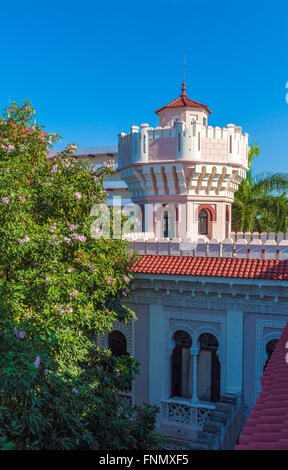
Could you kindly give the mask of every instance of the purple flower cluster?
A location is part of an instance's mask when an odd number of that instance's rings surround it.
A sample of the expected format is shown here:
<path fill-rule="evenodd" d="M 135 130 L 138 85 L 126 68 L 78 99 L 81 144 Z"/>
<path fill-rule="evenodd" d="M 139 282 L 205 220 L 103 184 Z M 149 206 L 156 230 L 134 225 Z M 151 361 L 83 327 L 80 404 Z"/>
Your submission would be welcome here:
<path fill-rule="evenodd" d="M 67 149 L 69 152 L 73 152 L 77 150 L 77 145 L 75 144 L 69 144 L 68 146 L 67 144 Z"/>
<path fill-rule="evenodd" d="M 67 313 L 72 313 L 73 311 L 72 307 L 67 306 L 69 307 L 67 308 L 63 308 L 63 305 L 61 305 L 58 310 L 58 313 L 62 313 L 60 314 Z"/>
<path fill-rule="evenodd" d="M 109 162 L 103 162 L 103 166 L 107 168 L 114 168 L 115 164 L 116 163 L 112 160 L 107 161 Z"/>
<path fill-rule="evenodd" d="M 30 237 L 26 235 L 25 236 L 23 239 L 18 238 L 20 239 L 17 239 L 18 243 L 25 243 L 30 241 Z"/>
<path fill-rule="evenodd" d="M 26 333 L 27 332 L 21 331 L 20 330 L 19 334 L 16 327 L 14 327 L 14 334 L 15 334 L 17 338 L 23 339 L 25 337 Z"/>
<path fill-rule="evenodd" d="M 92 266 L 88 266 L 89 272 L 93 274 L 97 272 L 98 272 L 97 268 L 96 268 Z"/>
<path fill-rule="evenodd" d="M 73 297 L 77 297 L 79 293 L 79 291 L 75 289 L 75 290 L 70 293 L 70 296 Z"/>
<path fill-rule="evenodd" d="M 86 237 L 83 235 L 81 235 L 73 233 L 72 235 L 71 233 L 71 239 L 72 237 L 75 241 L 84 242 L 86 241 Z"/>
<path fill-rule="evenodd" d="M 15 148 L 15 146 L 13 145 L 7 145 L 9 146 L 2 145 L 2 147 L 1 145 L 2 149 L 8 153 L 11 153 Z"/>
<path fill-rule="evenodd" d="M 37 368 L 39 367 L 40 363 L 40 357 L 38 354 L 37 356 L 34 363 L 34 367 Z"/>

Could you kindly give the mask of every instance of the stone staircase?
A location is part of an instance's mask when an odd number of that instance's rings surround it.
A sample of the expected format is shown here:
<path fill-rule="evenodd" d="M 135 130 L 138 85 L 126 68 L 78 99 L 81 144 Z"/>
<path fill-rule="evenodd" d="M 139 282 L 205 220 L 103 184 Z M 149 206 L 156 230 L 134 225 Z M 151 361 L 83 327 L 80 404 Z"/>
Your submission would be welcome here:
<path fill-rule="evenodd" d="M 190 448 L 196 449 L 198 444 L 200 446 L 205 446 L 206 449 L 213 450 L 217 450 L 223 448 L 223 446 L 226 434 L 232 425 L 237 413 L 240 409 L 241 402 L 240 397 L 231 395 L 224 395 L 221 399 L 221 401 L 216 403 L 216 408 L 210 414 L 204 425 L 202 430 L 198 431 L 196 441 L 192 443 Z M 235 431 L 238 435 L 238 431 L 236 428 Z"/>

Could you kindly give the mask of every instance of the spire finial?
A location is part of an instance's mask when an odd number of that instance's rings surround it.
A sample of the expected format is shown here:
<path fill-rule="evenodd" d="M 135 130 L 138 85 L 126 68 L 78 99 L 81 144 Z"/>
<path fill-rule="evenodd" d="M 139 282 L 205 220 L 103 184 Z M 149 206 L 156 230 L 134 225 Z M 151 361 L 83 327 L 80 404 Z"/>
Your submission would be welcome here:
<path fill-rule="evenodd" d="M 184 72 L 183 76 L 182 91 L 181 96 L 187 96 L 186 93 L 186 85 L 185 81 L 186 67 L 186 53 L 184 53 Z"/>
<path fill-rule="evenodd" d="M 184 81 L 182 84 L 182 91 L 181 96 L 187 96 L 186 93 L 186 85 Z"/>

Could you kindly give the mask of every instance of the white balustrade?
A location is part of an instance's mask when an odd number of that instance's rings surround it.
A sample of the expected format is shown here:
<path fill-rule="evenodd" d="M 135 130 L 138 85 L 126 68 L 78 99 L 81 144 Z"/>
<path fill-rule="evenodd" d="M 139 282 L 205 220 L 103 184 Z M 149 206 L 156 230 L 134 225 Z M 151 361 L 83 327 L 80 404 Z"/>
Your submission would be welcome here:
<path fill-rule="evenodd" d="M 235 240 L 228 238 L 221 241 L 214 239 L 210 240 L 206 237 L 195 240 L 190 239 L 182 240 L 178 237 L 171 240 L 168 238 L 157 239 L 151 232 L 146 233 L 134 234 L 131 237 L 125 236 L 125 239 L 129 242 L 128 249 L 135 250 L 141 255 L 154 255 L 185 256 L 234 258 L 267 259 L 265 260 L 274 259 L 284 260 L 288 259 L 288 238 L 284 239 L 284 233 L 259 233 L 255 232 L 250 234 L 239 232 L 232 235 Z"/>
<path fill-rule="evenodd" d="M 174 398 L 166 400 L 162 400 L 163 410 L 163 421 L 173 424 L 184 424 L 193 427 L 202 429 L 204 425 L 208 420 L 211 413 L 215 409 L 215 405 L 211 404 L 201 403 L 193 403 L 190 399 L 180 398 Z"/>
<path fill-rule="evenodd" d="M 259 239 L 253 239 L 249 245 L 250 251 L 250 259 L 261 259 L 262 257 L 262 248 L 263 244 L 261 239 L 257 238 Z"/>

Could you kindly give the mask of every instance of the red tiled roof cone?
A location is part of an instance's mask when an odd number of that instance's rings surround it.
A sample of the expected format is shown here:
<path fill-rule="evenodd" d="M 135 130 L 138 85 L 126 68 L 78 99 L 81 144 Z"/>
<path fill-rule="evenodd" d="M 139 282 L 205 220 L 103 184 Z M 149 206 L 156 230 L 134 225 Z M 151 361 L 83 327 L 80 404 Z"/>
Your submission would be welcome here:
<path fill-rule="evenodd" d="M 209 110 L 207 105 L 194 101 L 187 97 L 186 90 L 186 84 L 184 81 L 182 84 L 182 90 L 181 94 L 179 98 L 174 100 L 166 105 L 156 110 L 155 113 L 158 114 L 163 110 L 167 108 L 171 108 L 188 107 L 196 109 L 201 109 L 206 110 L 207 114 L 211 114 L 213 112 Z"/>
<path fill-rule="evenodd" d="M 288 387 L 288 323 L 287 323 L 267 365 L 261 378 L 262 390 L 250 415 L 239 439 L 239 444 L 235 446 L 235 450 L 288 450 L 288 395 L 287 391 Z"/>

